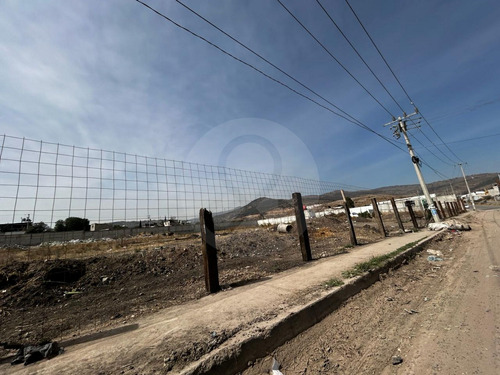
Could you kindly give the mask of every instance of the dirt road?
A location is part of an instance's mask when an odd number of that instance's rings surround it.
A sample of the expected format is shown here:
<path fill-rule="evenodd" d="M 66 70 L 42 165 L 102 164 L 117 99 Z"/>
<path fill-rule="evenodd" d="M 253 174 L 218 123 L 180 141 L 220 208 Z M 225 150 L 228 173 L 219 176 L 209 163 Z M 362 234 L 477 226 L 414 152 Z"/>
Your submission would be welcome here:
<path fill-rule="evenodd" d="M 243 375 L 268 374 L 271 367 L 271 356 L 275 357 L 282 366 L 281 371 L 286 375 L 311 374 L 498 374 L 500 366 L 500 209 L 469 214 L 464 217 L 474 230 L 460 234 L 452 234 L 433 244 L 433 249 L 442 251 L 444 261 L 429 261 L 425 252 L 408 265 L 390 274 L 380 282 L 357 295 L 320 323 L 279 348 L 269 357 L 259 361 L 245 371 Z M 401 357 L 402 363 L 393 364 L 393 357 Z"/>

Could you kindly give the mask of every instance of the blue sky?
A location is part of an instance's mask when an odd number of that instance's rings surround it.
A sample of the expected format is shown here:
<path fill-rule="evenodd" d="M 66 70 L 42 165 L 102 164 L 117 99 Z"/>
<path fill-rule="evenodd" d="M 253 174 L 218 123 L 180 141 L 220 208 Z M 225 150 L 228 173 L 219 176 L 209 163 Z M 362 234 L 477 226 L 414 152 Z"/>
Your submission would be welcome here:
<path fill-rule="evenodd" d="M 4 1 L 0 5 L 0 133 L 63 144 L 297 176 L 366 187 L 417 183 L 416 177 L 408 155 L 376 136 L 349 123 L 273 82 L 163 19 L 135 1 Z M 498 172 L 498 156 L 500 101 L 500 5 L 495 0 L 459 1 L 351 0 L 351 4 L 420 110 L 450 147 L 467 165 L 467 173 Z M 187 5 L 379 133 L 391 137 L 390 129 L 382 127 L 392 118 L 319 47 L 276 1 L 185 1 Z M 372 93 L 396 116 L 402 113 L 342 38 L 315 1 L 283 0 L 285 4 Z M 145 0 L 149 5 L 228 51 L 299 91 L 311 95 L 294 82 L 237 45 L 174 1 Z M 322 1 L 324 6 L 405 110 L 412 113 L 413 108 L 363 32 L 344 1 Z M 448 177 L 457 177 L 459 170 L 420 133 L 414 135 L 448 165 L 414 142 L 416 151 L 428 164 Z M 421 129 L 451 159 L 458 161 L 441 143 L 425 122 Z M 424 165 L 424 177 L 430 182 L 441 178 Z"/>

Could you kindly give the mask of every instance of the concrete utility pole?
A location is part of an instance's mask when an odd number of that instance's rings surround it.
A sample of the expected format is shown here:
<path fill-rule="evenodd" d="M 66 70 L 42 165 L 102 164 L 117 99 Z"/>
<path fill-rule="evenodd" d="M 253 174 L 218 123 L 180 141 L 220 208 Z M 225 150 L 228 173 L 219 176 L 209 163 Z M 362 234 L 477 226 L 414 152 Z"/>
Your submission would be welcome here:
<path fill-rule="evenodd" d="M 457 164 L 460 166 L 462 173 L 463 176 L 465 181 L 466 186 L 468 191 L 469 197 L 470 200 L 474 211 L 476 211 L 476 209 L 473 197 L 472 197 L 471 193 L 466 176 L 463 169 L 462 164 L 462 163 Z"/>
<path fill-rule="evenodd" d="M 407 120 L 412 118 L 414 116 L 418 115 L 418 110 L 416 109 L 414 113 L 408 115 L 404 112 L 403 117 L 398 117 L 398 119 L 393 118 L 393 121 L 383 126 L 392 125 L 391 128 L 394 129 L 394 135 L 398 138 L 403 134 L 411 159 L 415 169 L 416 174 L 430 210 L 435 223 L 441 222 L 436 208 L 430 195 L 422 175 L 419 164 L 420 160 L 415 154 L 407 133 Z M 414 127 L 418 127 L 418 123 L 414 123 Z"/>

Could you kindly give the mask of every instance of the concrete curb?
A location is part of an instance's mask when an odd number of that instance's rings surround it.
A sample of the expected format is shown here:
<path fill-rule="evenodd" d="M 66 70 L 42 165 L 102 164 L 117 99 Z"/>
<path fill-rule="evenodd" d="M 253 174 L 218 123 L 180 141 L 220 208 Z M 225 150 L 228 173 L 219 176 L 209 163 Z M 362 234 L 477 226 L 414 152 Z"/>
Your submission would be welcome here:
<path fill-rule="evenodd" d="M 319 322 L 334 311 L 344 302 L 361 291 L 367 288 L 379 280 L 381 274 L 386 273 L 391 269 L 397 268 L 406 261 L 414 257 L 418 252 L 422 251 L 424 246 L 433 239 L 442 235 L 445 231 L 439 231 L 422 240 L 412 247 L 391 259 L 383 266 L 357 277 L 351 279 L 344 285 L 333 289 L 326 294 L 312 301 L 278 321 L 270 328 L 251 337 L 232 343 L 228 342 L 221 347 L 207 354 L 181 371 L 181 375 L 231 375 L 246 369 L 249 362 L 266 356 L 278 347 Z"/>

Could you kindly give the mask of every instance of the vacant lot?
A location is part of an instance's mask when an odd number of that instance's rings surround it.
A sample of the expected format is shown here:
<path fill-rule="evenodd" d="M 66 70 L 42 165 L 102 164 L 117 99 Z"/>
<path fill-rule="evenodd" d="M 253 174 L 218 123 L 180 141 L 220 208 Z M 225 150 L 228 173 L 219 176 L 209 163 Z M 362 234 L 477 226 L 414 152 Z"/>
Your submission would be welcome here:
<path fill-rule="evenodd" d="M 201 241 L 198 234 L 180 235 L 144 235 L 119 240 L 84 243 L 45 244 L 39 247 L 2 249 L 0 272 L 0 342 L 20 344 L 31 344 L 51 340 L 59 340 L 96 332 L 105 328 L 132 322 L 141 316 L 206 295 L 202 264 Z M 294 231 L 284 234 L 276 232 L 275 227 L 228 230 L 217 233 L 217 242 L 221 285 L 224 289 L 236 287 L 264 278 L 272 274 L 303 265 L 297 237 Z M 349 239 L 345 215 L 337 215 L 308 221 L 313 257 L 318 258 L 331 256 L 349 250 Z M 359 218 L 355 225 L 359 243 L 369 243 L 383 239 L 372 219 Z M 386 215 L 386 229 L 397 236 L 397 227 L 391 215 Z"/>

